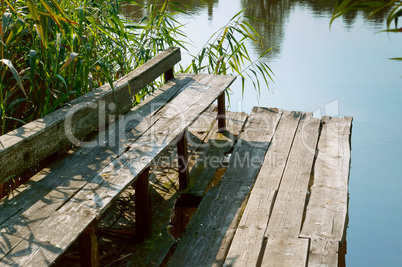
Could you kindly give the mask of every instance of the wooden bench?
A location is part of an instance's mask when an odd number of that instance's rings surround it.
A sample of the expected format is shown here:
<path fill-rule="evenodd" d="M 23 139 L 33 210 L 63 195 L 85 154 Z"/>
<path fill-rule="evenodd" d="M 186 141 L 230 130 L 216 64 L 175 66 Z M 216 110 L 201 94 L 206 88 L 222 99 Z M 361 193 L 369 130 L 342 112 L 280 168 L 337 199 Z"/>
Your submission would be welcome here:
<path fill-rule="evenodd" d="M 136 70 L 114 83 L 113 90 L 109 85 L 105 85 L 71 102 L 63 108 L 0 137 L 0 184 L 5 188 L 23 171 L 34 166 L 43 159 L 55 153 L 63 154 L 59 159 L 32 177 L 28 183 L 21 186 L 0 201 L 0 266 L 38 266 L 51 265 L 76 239 L 80 240 L 81 263 L 85 266 L 99 266 L 99 258 L 95 233 L 98 220 L 119 194 L 129 186 L 135 186 L 136 220 L 139 238 L 146 239 L 152 232 L 152 222 L 148 186 L 149 181 L 148 172 L 151 161 L 169 145 L 177 141 L 178 148 L 180 189 L 186 189 L 188 182 L 188 176 L 186 148 L 186 129 L 218 98 L 218 111 L 219 131 L 225 131 L 225 91 L 236 77 L 200 74 L 194 75 L 184 74 L 173 77 L 173 66 L 180 61 L 180 49 L 172 48 L 163 52 Z M 147 85 L 163 74 L 166 82 L 154 95 L 133 108 L 131 98 Z M 66 151 L 65 147 L 72 143 L 78 147 L 73 151 Z M 94 137 L 88 139 L 88 134 L 98 130 Z"/>

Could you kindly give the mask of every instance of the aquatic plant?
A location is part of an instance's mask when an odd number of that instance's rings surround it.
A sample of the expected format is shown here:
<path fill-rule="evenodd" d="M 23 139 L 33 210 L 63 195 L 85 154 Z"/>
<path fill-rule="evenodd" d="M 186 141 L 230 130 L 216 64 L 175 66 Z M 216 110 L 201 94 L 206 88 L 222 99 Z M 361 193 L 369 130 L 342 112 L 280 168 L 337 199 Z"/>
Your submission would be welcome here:
<path fill-rule="evenodd" d="M 185 51 L 186 38 L 181 30 L 183 26 L 173 17 L 177 12 L 186 13 L 182 5 L 175 2 L 164 1 L 158 5 L 157 1 L 148 5 L 141 5 L 133 1 L 125 1 L 131 4 L 147 10 L 147 15 L 139 21 L 131 21 L 120 14 L 118 1 L 62 0 L 25 0 L 1 0 L 0 27 L 1 39 L 0 48 L 1 52 L 0 79 L 0 135 L 24 124 L 43 116 L 61 107 L 67 102 L 88 92 L 106 83 L 110 84 L 144 63 L 161 51 L 171 46 L 181 46 Z M 245 46 L 246 41 L 260 42 L 261 37 L 247 21 L 252 18 L 244 17 L 244 9 L 234 16 L 230 21 L 210 38 L 188 67 L 181 67 L 180 72 L 227 74 L 239 75 L 244 83 L 249 78 L 255 87 L 259 91 L 261 76 L 266 84 L 271 80 L 271 71 L 266 64 L 250 57 Z M 155 86 L 151 85 L 138 94 L 133 102 L 138 102 L 146 95 L 153 92 Z"/>

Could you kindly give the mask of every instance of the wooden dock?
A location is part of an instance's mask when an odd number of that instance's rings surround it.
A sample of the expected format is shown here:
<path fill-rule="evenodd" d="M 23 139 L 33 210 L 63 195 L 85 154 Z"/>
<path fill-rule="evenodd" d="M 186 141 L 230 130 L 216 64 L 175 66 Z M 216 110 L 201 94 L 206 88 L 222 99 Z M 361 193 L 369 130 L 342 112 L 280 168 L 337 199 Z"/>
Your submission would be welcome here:
<path fill-rule="evenodd" d="M 190 162 L 190 188 L 185 192 L 199 197 L 201 201 L 195 211 L 184 232 L 173 238 L 168 226 L 172 219 L 175 202 L 180 194 L 176 168 L 171 156 L 173 150 L 166 151 L 163 158 L 151 168 L 153 172 L 151 193 L 154 215 L 154 236 L 145 242 L 122 242 L 112 246 L 116 251 L 116 258 L 103 261 L 112 266 L 127 264 L 138 266 L 308 266 L 343 266 L 346 247 L 346 232 L 348 217 L 348 185 L 350 161 L 352 117 L 324 117 L 320 119 L 314 118 L 311 113 L 264 108 L 254 108 L 251 114 L 227 112 L 227 132 L 218 134 L 214 111 L 208 110 L 190 127 L 188 135 Z M 126 226 L 127 218 L 135 217 L 130 207 L 134 193 L 131 189 L 120 198 L 126 207 L 123 211 L 114 208 L 102 221 L 99 229 L 105 233 L 118 232 L 129 237 L 132 226 Z M 105 234 L 101 237 L 100 249 L 110 243 L 110 235 Z M 58 265 L 66 264 L 74 250 L 59 260 Z"/>

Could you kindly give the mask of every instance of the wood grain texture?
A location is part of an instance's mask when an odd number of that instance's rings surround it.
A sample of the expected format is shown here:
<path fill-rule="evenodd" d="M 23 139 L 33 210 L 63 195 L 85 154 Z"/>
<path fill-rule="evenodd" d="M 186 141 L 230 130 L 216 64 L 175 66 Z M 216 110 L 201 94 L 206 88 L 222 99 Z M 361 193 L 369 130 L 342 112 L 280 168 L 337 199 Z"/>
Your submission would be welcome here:
<path fill-rule="evenodd" d="M 255 108 L 247 121 L 245 129 L 241 134 L 230 159 L 227 171 L 218 185 L 212 188 L 206 193 L 193 218 L 188 225 L 184 234 L 175 252 L 169 262 L 168 266 L 184 266 L 190 263 L 195 266 L 204 266 L 219 265 L 223 263 L 233 237 L 235 228 L 240 217 L 241 211 L 257 176 L 266 152 L 268 148 L 280 117 L 282 111 L 259 108 Z"/>
<path fill-rule="evenodd" d="M 309 243 L 309 239 L 287 238 L 268 238 L 267 244 L 265 250 L 261 266 L 265 267 L 272 266 L 276 267 L 307 266 L 308 251 Z"/>
<path fill-rule="evenodd" d="M 203 111 L 207 109 L 218 96 L 224 90 L 233 82 L 234 77 L 207 75 L 196 75 L 191 78 L 191 83 L 185 85 L 185 90 L 178 95 L 161 110 L 155 116 L 152 128 L 148 127 L 135 142 L 128 146 L 128 150 L 110 163 L 80 188 L 75 188 L 78 192 L 71 191 L 66 198 L 55 199 L 50 203 L 42 204 L 36 203 L 20 215 L 12 219 L 17 221 L 23 216 L 32 220 L 35 216 L 33 212 L 41 216 L 30 225 L 20 224 L 17 232 L 10 237 L 5 235 L 3 241 L 10 244 L 4 253 L 9 254 L 11 249 L 20 243 L 25 236 L 36 232 L 36 228 L 55 210 L 62 214 L 65 213 L 76 212 L 77 216 L 82 213 L 91 212 L 96 213 L 98 217 L 102 214 L 120 192 L 133 183 L 144 168 L 148 167 L 153 159 L 167 146 L 176 140 L 179 134 L 190 125 Z M 51 193 L 58 193 L 58 187 Z M 196 104 L 188 100 L 193 98 Z M 68 245 L 62 248 L 67 249 Z M 28 247 L 32 246 L 28 242 Z"/>
<path fill-rule="evenodd" d="M 350 167 L 350 141 L 352 117 L 345 117 L 331 118 L 327 117 L 323 119 L 323 126 L 318 145 L 318 154 L 314 169 L 314 180 L 311 189 L 311 195 L 308 203 L 305 221 L 300 235 L 301 237 L 320 238 L 336 241 L 342 241 L 344 234 L 347 214 L 348 192 L 348 186 Z"/>
<path fill-rule="evenodd" d="M 71 155 L 42 171 L 31 179 L 28 185 L 22 187 L 21 192 L 15 192 L 12 199 L 3 199 L 0 208 L 0 225 L 1 229 L 0 242 L 2 246 L 0 253 L 0 258 L 6 254 L 17 244 L 21 238 L 28 234 L 48 216 L 59 207 L 120 154 L 146 130 L 152 125 L 156 112 L 175 96 L 189 80 L 186 75 L 168 83 L 156 92 L 155 96 L 150 97 L 123 117 L 124 127 L 109 127 L 107 133 L 104 146 L 82 147 Z M 99 140 L 98 135 L 93 140 Z"/>
<path fill-rule="evenodd" d="M 185 90 L 161 110 L 152 117 L 153 123 L 153 129 L 149 131 L 149 122 L 144 122 L 148 127 L 140 132 L 140 137 L 129 148 L 127 152 L 121 155 L 104 168 L 95 168 L 95 172 L 87 177 L 95 177 L 88 182 L 81 183 L 78 187 L 71 188 L 71 184 L 58 186 L 49 193 L 53 196 L 44 206 L 43 202 L 36 202 L 26 210 L 11 218 L 10 222 L 17 222 L 17 230 L 10 236 L 3 236 L 3 243 L 8 245 L 2 253 L 6 254 L 26 236 L 33 232 L 35 228 L 53 212 L 59 208 L 59 212 L 81 211 L 93 210 L 99 217 L 121 191 L 134 182 L 137 176 L 164 148 L 175 140 L 180 132 L 194 121 L 200 113 L 207 109 L 223 90 L 233 82 L 234 78 L 210 75 L 198 75 L 191 78 L 191 83 L 185 85 Z M 28 217 L 32 224 L 20 223 Z M 188 99 L 194 99 L 198 104 L 192 104 Z M 85 172 L 80 174 L 86 177 Z M 69 203 L 64 203 L 67 199 Z"/>
<path fill-rule="evenodd" d="M 104 126 L 105 121 L 99 119 L 99 114 L 105 114 L 105 116 L 116 114 L 123 114 L 130 110 L 132 106 L 131 97 L 174 65 L 180 61 L 180 50 L 177 48 L 168 49 L 113 84 L 114 90 L 107 84 L 70 102 L 60 109 L 39 119 L 25 125 L 0 137 L 0 183 L 4 183 L 41 160 L 58 151 L 62 144 L 69 141 L 74 142 L 99 128 Z"/>
<path fill-rule="evenodd" d="M 275 203 L 269 223 L 266 231 L 265 236 L 269 238 L 296 238 L 299 236 L 303 215 L 306 197 L 317 143 L 320 125 L 320 120 L 313 118 L 311 114 L 302 114 L 302 115 L 292 146 L 280 185 Z"/>
<path fill-rule="evenodd" d="M 30 266 L 34 267 L 39 266 L 49 266 L 65 249 L 65 247 L 75 241 L 84 230 L 95 218 L 95 214 L 88 212 L 83 214 L 71 213 L 67 213 L 61 214 L 56 212 L 40 223 L 40 224 L 36 229 L 23 239 L 18 244 L 14 249 L 3 258 L 1 259 L 0 266 Z"/>
<path fill-rule="evenodd" d="M 338 258 L 339 242 L 335 241 L 331 241 L 323 239 L 311 239 L 310 244 L 308 264 L 309 267 L 338 267 Z"/>
<path fill-rule="evenodd" d="M 275 198 L 286 164 L 287 160 L 299 122 L 301 114 L 284 110 L 272 140 L 272 142 L 265 156 L 263 164 L 256 181 L 245 209 L 233 240 L 225 262 L 225 266 L 253 266 L 257 265 L 264 238 L 264 234 L 269 220 Z"/>

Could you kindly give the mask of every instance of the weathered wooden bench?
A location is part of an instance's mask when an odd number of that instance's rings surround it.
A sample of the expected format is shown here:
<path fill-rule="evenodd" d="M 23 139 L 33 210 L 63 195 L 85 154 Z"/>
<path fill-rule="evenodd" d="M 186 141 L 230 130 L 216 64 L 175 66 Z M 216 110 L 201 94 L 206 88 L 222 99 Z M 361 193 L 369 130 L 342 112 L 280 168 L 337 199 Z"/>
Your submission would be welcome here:
<path fill-rule="evenodd" d="M 225 91 L 236 77 L 199 74 L 195 75 L 184 74 L 173 77 L 173 66 L 181 60 L 179 48 L 173 48 L 165 51 L 118 81 L 114 83 L 113 90 L 109 85 L 105 85 L 71 102 L 64 107 L 42 118 L 0 137 L 0 182 L 3 190 L 25 170 L 32 167 L 45 158 L 55 153 L 63 154 L 56 161 L 33 176 L 27 184 L 22 185 L 0 201 L 0 266 L 36 266 L 51 265 L 75 240 L 79 239 L 82 266 L 98 266 L 99 258 L 95 233 L 97 221 L 120 193 L 129 186 L 135 186 L 136 220 L 139 238 L 145 239 L 152 231 L 152 216 L 150 206 L 148 186 L 149 180 L 148 174 L 151 161 L 170 144 L 177 142 L 179 161 L 179 177 L 181 190 L 186 188 L 188 183 L 186 136 L 186 129 L 218 98 L 218 111 L 219 131 L 225 130 Z M 166 82 L 154 95 L 133 108 L 131 100 L 134 95 L 163 74 Z M 71 142 L 77 147 L 74 151 L 65 149 Z M 97 130 L 96 135 L 87 136 Z"/>

